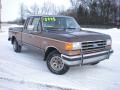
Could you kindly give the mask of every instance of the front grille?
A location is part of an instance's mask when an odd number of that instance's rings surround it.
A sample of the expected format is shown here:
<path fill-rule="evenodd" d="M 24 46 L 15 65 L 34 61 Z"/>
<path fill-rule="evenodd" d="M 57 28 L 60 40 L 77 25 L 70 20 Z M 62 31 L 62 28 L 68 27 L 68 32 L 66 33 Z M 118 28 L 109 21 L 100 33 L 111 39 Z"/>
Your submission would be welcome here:
<path fill-rule="evenodd" d="M 105 50 L 106 45 L 106 41 L 100 40 L 98 41 L 92 41 L 82 42 L 82 52 L 86 54 L 92 52 L 96 52 L 100 51 Z"/>

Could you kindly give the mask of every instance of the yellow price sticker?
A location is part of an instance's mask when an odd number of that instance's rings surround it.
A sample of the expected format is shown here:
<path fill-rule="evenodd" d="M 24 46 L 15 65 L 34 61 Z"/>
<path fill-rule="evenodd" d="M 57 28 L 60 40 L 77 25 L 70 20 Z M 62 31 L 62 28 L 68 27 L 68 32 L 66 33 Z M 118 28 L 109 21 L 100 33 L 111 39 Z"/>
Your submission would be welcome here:
<path fill-rule="evenodd" d="M 56 21 L 56 18 L 52 17 L 46 17 L 42 20 L 45 22 L 52 22 Z"/>

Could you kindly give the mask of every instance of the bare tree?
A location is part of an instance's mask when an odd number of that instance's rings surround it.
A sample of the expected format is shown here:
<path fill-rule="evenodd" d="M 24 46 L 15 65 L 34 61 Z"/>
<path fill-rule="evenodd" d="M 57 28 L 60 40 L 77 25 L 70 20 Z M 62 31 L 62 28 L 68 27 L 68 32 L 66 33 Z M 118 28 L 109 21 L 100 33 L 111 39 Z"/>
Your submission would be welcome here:
<path fill-rule="evenodd" d="M 50 15 L 50 14 L 54 15 L 58 14 L 58 13 L 60 9 L 52 3 L 50 2 L 44 2 L 43 6 L 40 11 L 41 11 L 40 14 Z"/>
<path fill-rule="evenodd" d="M 33 6 L 31 6 L 30 11 L 32 15 L 38 15 L 39 13 L 39 8 L 37 4 L 35 2 Z"/>
<path fill-rule="evenodd" d="M 78 6 L 78 4 L 80 0 L 70 0 L 71 5 L 75 8 L 79 7 Z"/>
<path fill-rule="evenodd" d="M 78 0 L 70 0 L 71 6 L 72 4 L 72 9 L 75 9 L 73 10 L 75 14 L 76 12 L 77 14 L 77 10 L 79 6 L 79 3 L 82 1 Z"/>
<path fill-rule="evenodd" d="M 91 1 L 92 0 L 70 0 L 70 2 L 73 8 L 76 10 L 78 9 L 81 4 L 84 8 L 88 8 L 89 4 Z"/>
<path fill-rule="evenodd" d="M 24 23 L 25 13 L 26 13 L 25 10 L 25 5 L 22 3 L 20 7 L 20 23 L 24 24 L 22 23 Z"/>
<path fill-rule="evenodd" d="M 62 6 L 62 8 L 59 7 L 52 3 L 53 2 L 48 1 L 46 2 L 44 2 L 43 6 L 39 7 L 40 6 L 35 3 L 34 4 L 34 5 L 29 8 L 27 7 L 23 4 L 21 4 L 20 8 L 20 12 L 21 20 L 31 15 L 56 15 L 60 13 L 62 10 L 63 12 L 64 6 Z"/>

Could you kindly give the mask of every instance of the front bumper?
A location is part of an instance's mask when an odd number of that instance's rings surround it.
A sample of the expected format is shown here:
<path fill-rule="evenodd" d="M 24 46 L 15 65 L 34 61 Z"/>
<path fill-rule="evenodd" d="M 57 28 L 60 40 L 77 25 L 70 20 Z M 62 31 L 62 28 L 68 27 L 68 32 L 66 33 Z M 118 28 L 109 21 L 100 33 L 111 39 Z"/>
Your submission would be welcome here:
<path fill-rule="evenodd" d="M 61 57 L 64 63 L 69 66 L 82 65 L 91 63 L 96 62 L 103 61 L 101 60 L 109 59 L 110 56 L 113 52 L 113 50 L 108 50 L 110 51 L 105 51 L 94 53 L 84 55 L 74 56 L 69 56 L 61 54 Z"/>

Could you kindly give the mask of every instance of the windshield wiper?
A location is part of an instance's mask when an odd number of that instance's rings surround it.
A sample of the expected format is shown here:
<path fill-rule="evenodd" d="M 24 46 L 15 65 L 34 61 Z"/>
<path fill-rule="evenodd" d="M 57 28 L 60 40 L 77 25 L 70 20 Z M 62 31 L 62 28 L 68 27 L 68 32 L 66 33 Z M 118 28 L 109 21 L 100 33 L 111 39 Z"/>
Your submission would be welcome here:
<path fill-rule="evenodd" d="M 57 31 L 64 30 L 64 28 L 60 28 L 52 27 L 48 27 L 46 28 L 45 26 L 46 30 Z"/>

